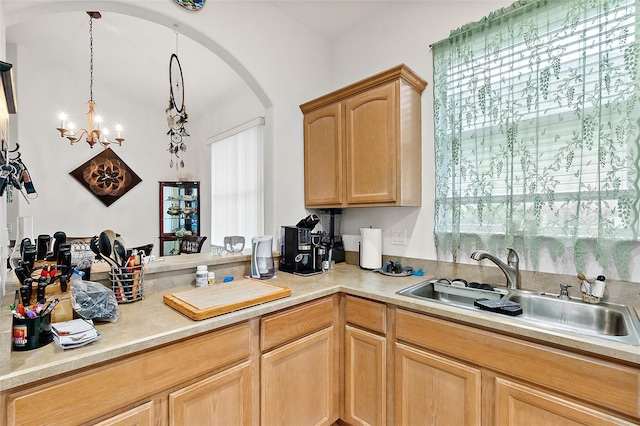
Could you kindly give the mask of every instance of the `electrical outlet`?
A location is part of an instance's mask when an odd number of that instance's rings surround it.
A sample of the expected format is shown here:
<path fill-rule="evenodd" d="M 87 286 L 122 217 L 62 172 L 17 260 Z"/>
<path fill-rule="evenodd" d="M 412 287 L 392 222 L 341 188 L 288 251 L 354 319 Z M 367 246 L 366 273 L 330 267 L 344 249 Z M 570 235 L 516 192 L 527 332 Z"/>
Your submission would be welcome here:
<path fill-rule="evenodd" d="M 394 245 L 399 245 L 406 246 L 407 244 L 407 229 L 397 230 L 392 229 L 391 232 L 391 244 Z"/>

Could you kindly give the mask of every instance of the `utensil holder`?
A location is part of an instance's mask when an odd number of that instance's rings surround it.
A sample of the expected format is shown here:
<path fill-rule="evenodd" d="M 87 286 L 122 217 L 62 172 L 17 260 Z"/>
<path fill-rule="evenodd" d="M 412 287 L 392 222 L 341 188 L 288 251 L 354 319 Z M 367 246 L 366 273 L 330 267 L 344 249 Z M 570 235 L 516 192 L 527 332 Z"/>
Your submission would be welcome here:
<path fill-rule="evenodd" d="M 139 265 L 132 267 L 113 267 L 112 265 L 109 275 L 111 287 L 119 304 L 122 303 L 129 303 L 144 299 L 144 290 L 143 286 L 144 270 L 143 265 Z"/>
<path fill-rule="evenodd" d="M 51 313 L 33 318 L 13 318 L 12 332 L 13 351 L 26 351 L 39 348 L 48 344 L 53 340 L 51 328 Z"/>

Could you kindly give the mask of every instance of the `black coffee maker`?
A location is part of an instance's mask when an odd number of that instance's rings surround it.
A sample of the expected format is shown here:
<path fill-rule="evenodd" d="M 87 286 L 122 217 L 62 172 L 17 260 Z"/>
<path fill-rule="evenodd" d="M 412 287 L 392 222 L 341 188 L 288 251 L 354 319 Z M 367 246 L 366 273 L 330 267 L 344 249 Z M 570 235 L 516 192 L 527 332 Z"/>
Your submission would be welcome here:
<path fill-rule="evenodd" d="M 317 274 L 322 272 L 322 261 L 325 260 L 326 252 L 325 248 L 321 243 L 321 233 L 312 233 L 313 229 L 319 222 L 318 215 L 312 214 L 303 219 L 295 226 L 281 226 L 280 270 L 300 275 L 310 275 Z"/>

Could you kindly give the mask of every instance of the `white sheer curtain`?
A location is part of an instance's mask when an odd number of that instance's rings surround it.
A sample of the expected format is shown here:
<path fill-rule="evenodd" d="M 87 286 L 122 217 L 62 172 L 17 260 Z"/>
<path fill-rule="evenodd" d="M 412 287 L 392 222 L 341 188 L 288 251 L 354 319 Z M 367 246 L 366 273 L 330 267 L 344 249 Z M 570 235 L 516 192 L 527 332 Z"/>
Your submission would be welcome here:
<path fill-rule="evenodd" d="M 214 137 L 211 146 L 211 196 L 211 245 L 222 245 L 225 236 L 239 235 L 245 237 L 245 247 L 248 248 L 252 237 L 262 235 L 264 228 L 263 140 L 262 133 L 264 119 L 260 117 Z"/>

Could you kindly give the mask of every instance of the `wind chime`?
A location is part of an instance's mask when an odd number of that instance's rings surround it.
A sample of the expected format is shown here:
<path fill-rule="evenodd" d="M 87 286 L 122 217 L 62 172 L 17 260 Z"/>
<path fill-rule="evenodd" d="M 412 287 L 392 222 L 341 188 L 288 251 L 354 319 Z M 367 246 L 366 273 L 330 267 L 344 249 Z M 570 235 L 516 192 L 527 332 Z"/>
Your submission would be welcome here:
<path fill-rule="evenodd" d="M 168 150 L 171 156 L 169 167 L 184 168 L 184 154 L 187 148 L 184 138 L 190 136 L 183 125 L 189 120 L 184 103 L 184 84 L 181 66 L 177 54 L 175 53 L 170 56 L 169 71 L 170 93 L 169 104 L 166 110 L 167 116 L 167 122 L 169 130 L 167 134 L 170 138 Z M 176 52 L 178 51 L 178 34 L 176 30 Z"/>

